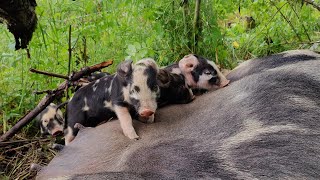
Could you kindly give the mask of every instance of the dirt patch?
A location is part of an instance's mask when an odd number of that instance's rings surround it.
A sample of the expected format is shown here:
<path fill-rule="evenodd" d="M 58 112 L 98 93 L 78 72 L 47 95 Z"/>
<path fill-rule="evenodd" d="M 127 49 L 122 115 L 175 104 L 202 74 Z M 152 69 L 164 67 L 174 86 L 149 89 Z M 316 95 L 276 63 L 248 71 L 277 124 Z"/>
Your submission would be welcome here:
<path fill-rule="evenodd" d="M 16 135 L 10 142 L 6 142 L 0 143 L 0 179 L 35 179 L 36 173 L 35 171 L 30 171 L 30 167 L 32 163 L 35 163 L 43 166 L 47 165 L 56 154 L 57 152 L 51 148 L 52 143 L 56 140 L 53 138 L 41 138 L 27 139 Z"/>

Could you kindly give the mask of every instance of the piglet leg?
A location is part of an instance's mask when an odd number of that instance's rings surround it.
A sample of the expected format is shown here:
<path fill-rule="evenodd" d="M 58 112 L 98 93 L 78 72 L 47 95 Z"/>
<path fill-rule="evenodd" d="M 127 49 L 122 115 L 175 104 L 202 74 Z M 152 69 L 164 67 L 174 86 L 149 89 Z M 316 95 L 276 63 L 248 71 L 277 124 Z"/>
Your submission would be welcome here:
<path fill-rule="evenodd" d="M 76 137 L 73 135 L 73 131 L 71 127 L 68 127 L 67 130 L 67 132 L 65 136 L 64 135 L 65 140 L 65 144 L 66 146 L 70 144 L 69 143 Z"/>
<path fill-rule="evenodd" d="M 130 114 L 127 108 L 126 107 L 116 106 L 115 105 L 114 109 L 117 116 L 120 122 L 120 125 L 123 131 L 124 135 L 131 139 L 139 139 L 139 137 L 136 133 L 133 127 L 132 123 L 132 119 Z"/>

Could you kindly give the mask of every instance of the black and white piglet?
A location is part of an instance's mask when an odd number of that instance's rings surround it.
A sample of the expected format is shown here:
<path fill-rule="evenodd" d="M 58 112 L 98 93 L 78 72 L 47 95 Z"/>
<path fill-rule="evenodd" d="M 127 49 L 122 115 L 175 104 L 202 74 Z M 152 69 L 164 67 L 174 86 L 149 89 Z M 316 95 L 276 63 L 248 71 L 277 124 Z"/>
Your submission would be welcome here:
<path fill-rule="evenodd" d="M 63 133 L 64 125 L 64 117 L 61 110 L 59 108 L 56 104 L 52 103 L 50 103 L 36 118 L 39 124 L 41 133 L 43 135 L 51 135 L 55 136 L 60 135 Z"/>
<path fill-rule="evenodd" d="M 94 72 L 89 75 L 83 78 L 89 81 L 90 82 L 96 81 L 97 80 L 107 75 L 111 75 L 110 74 L 106 72 L 102 72 L 96 71 L 98 72 Z"/>
<path fill-rule="evenodd" d="M 110 75 L 109 73 L 105 72 L 101 72 L 97 71 L 99 72 L 94 72 L 88 75 L 83 77 L 79 80 L 77 82 L 74 86 L 75 86 L 75 88 L 73 92 L 77 91 L 80 88 L 87 85 L 91 82 L 95 81 L 105 76 Z"/>
<path fill-rule="evenodd" d="M 147 58 L 139 61 L 133 65 L 131 60 L 123 61 L 118 67 L 116 74 L 106 76 L 88 84 L 77 91 L 69 102 L 68 105 L 68 111 L 67 132 L 65 136 L 66 145 L 72 141 L 77 134 L 78 129 L 73 126 L 77 123 L 79 123 L 87 127 L 93 127 L 104 121 L 114 117 L 119 119 L 124 135 L 131 139 L 135 139 L 139 138 L 132 125 L 132 118 L 129 110 L 134 109 L 140 117 L 151 123 L 154 121 L 154 114 L 157 108 L 157 96 L 159 96 L 159 88 L 157 82 L 157 75 L 159 70 L 153 59 Z"/>
<path fill-rule="evenodd" d="M 192 90 L 186 83 L 184 76 L 181 74 L 176 74 L 171 72 L 164 68 L 160 68 L 162 69 L 159 69 L 158 78 L 158 82 L 160 89 L 160 96 L 157 101 L 158 103 L 158 107 L 161 107 L 167 104 L 183 104 L 191 102 L 195 97 L 193 94 Z"/>
<path fill-rule="evenodd" d="M 166 67 L 165 69 L 166 69 L 171 72 L 177 74 L 183 74 L 188 85 L 190 87 L 194 90 L 196 89 L 209 90 L 215 90 L 223 87 L 229 84 L 230 81 L 221 73 L 219 69 L 214 62 L 200 56 L 192 54 L 191 54 L 184 56 L 179 62 Z"/>

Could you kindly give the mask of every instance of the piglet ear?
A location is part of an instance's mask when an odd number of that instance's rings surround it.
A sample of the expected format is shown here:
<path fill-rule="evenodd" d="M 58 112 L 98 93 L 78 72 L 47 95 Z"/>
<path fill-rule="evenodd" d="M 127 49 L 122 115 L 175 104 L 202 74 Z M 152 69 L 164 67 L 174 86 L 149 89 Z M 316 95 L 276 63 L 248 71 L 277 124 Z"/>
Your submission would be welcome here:
<path fill-rule="evenodd" d="M 126 60 L 124 61 L 120 64 L 118 65 L 117 74 L 121 76 L 122 77 L 127 77 L 132 74 L 132 65 L 133 61 L 131 60 Z"/>
<path fill-rule="evenodd" d="M 184 55 L 184 59 L 183 57 L 179 62 L 179 67 L 182 72 L 186 73 L 190 73 L 199 62 L 198 61 L 197 57 L 192 54 L 190 54 L 185 56 Z"/>
<path fill-rule="evenodd" d="M 179 67 L 182 72 L 189 73 L 194 69 L 195 64 L 194 64 L 191 62 L 182 62 L 184 63 L 179 63 Z"/>
<path fill-rule="evenodd" d="M 186 63 L 185 66 L 186 68 L 191 69 L 194 67 L 194 63 L 193 65 L 190 61 L 189 63 Z"/>
<path fill-rule="evenodd" d="M 63 124 L 64 123 L 64 119 L 62 115 L 61 117 L 61 115 L 58 111 L 58 108 L 56 111 L 55 118 L 56 120 Z"/>
<path fill-rule="evenodd" d="M 166 88 L 170 86 L 171 80 L 169 72 L 163 69 L 159 69 L 159 71 L 157 75 L 157 82 L 160 87 L 162 87 Z"/>

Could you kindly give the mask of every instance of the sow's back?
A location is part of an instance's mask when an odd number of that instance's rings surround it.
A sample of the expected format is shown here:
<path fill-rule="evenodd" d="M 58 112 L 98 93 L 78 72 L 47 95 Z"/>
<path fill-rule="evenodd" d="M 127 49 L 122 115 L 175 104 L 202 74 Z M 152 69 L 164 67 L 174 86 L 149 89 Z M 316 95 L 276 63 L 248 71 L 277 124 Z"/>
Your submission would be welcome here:
<path fill-rule="evenodd" d="M 38 179 L 60 178 L 69 179 L 109 179 L 113 178 L 126 179 L 320 179 L 320 70 L 320 55 L 309 51 L 299 51 L 289 51 L 259 59 L 246 61 L 231 72 L 227 78 L 233 81 L 229 86 L 197 97 L 192 103 L 181 105 L 174 105 L 162 108 L 157 112 L 154 124 L 146 124 L 135 122 L 135 128 L 141 136 L 141 140 L 133 141 L 123 136 L 118 121 L 112 121 L 95 128 L 88 128 L 81 130 L 78 136 L 70 146 L 66 147 L 44 168 L 38 174 Z"/>

